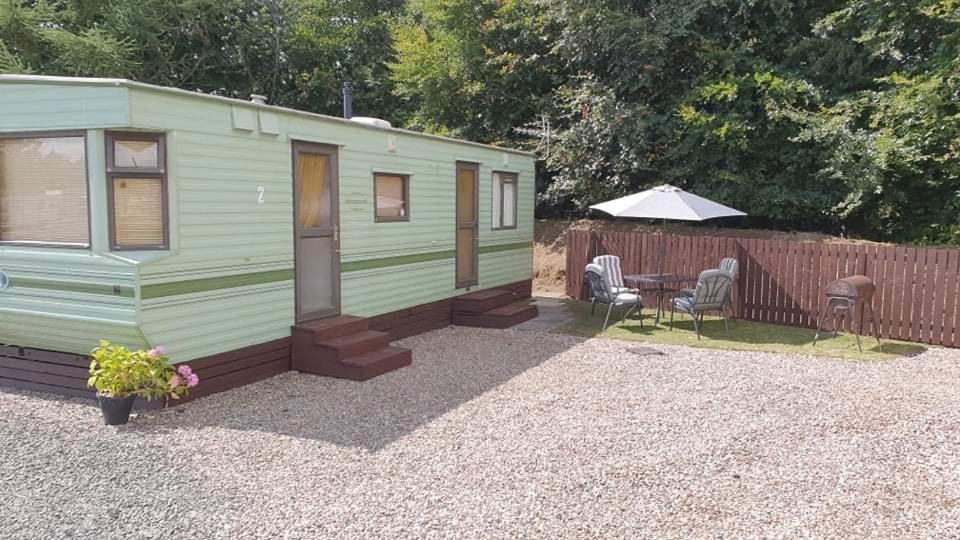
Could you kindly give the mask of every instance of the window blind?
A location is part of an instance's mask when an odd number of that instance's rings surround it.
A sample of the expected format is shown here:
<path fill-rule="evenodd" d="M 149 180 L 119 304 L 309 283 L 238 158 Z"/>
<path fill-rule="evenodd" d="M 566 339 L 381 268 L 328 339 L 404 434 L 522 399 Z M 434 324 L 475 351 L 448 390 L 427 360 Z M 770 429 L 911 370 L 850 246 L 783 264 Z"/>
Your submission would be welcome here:
<path fill-rule="evenodd" d="M 51 244 L 89 245 L 88 200 L 84 140 L 82 136 L 47 137 L 12 139 L 0 139 L 0 241 Z"/>

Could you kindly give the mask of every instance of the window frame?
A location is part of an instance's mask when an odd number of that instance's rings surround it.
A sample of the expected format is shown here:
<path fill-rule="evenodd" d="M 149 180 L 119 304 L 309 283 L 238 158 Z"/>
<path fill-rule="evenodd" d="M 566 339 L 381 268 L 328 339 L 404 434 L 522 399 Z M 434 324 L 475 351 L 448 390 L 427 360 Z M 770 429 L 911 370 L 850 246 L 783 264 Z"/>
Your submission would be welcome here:
<path fill-rule="evenodd" d="M 169 226 L 169 213 L 166 140 L 166 134 L 161 132 L 140 132 L 108 131 L 104 134 L 106 153 L 105 171 L 106 170 L 109 243 L 111 251 L 161 251 L 170 249 Z M 160 182 L 161 196 L 162 244 L 134 245 L 118 245 L 116 238 L 116 230 L 114 182 L 116 178 L 150 179 Z M 153 169 L 143 168 L 115 167 L 115 143 L 123 140 L 149 141 L 158 143 L 158 167 Z"/>
<path fill-rule="evenodd" d="M 515 172 L 494 170 L 492 174 L 493 188 L 491 192 L 491 210 L 497 201 L 497 194 L 499 191 L 499 202 L 500 208 L 499 219 L 499 223 L 494 223 L 491 215 L 491 226 L 492 230 L 513 230 L 517 229 L 519 186 L 519 174 Z M 513 184 L 514 188 L 513 219 L 513 226 L 503 226 L 504 208 L 503 185 L 507 183 Z"/>
<path fill-rule="evenodd" d="M 87 130 L 55 130 L 53 131 L 34 131 L 0 132 L 0 139 L 25 139 L 77 137 L 82 140 L 84 156 L 84 179 L 86 192 L 87 220 L 87 240 L 86 244 L 62 242 L 30 241 L 17 240 L 13 241 L 0 240 L 0 247 L 8 246 L 89 250 L 92 246 L 91 193 L 90 188 L 90 174 L 88 157 Z"/>
<path fill-rule="evenodd" d="M 383 171 L 373 171 L 373 210 L 375 223 L 409 222 L 411 213 L 410 188 L 411 175 L 403 173 L 395 173 Z M 401 178 L 403 182 L 404 212 L 404 216 L 379 216 L 377 212 L 377 179 L 382 176 L 397 177 Z"/>

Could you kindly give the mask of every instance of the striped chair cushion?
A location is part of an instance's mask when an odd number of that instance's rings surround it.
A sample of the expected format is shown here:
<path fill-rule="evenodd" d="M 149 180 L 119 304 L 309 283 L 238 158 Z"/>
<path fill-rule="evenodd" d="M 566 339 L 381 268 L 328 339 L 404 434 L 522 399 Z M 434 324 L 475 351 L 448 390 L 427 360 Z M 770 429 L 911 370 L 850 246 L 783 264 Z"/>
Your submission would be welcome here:
<path fill-rule="evenodd" d="M 718 269 L 732 275 L 735 279 L 738 273 L 738 262 L 736 258 L 728 257 L 721 259 Z"/>
<path fill-rule="evenodd" d="M 619 257 L 612 255 L 602 255 L 594 258 L 593 263 L 603 268 L 604 278 L 607 284 L 617 292 L 619 288 L 627 290 L 624 283 Z"/>
<path fill-rule="evenodd" d="M 678 296 L 673 299 L 673 303 L 676 308 L 688 312 L 692 312 L 694 305 L 693 298 L 686 296 Z"/>

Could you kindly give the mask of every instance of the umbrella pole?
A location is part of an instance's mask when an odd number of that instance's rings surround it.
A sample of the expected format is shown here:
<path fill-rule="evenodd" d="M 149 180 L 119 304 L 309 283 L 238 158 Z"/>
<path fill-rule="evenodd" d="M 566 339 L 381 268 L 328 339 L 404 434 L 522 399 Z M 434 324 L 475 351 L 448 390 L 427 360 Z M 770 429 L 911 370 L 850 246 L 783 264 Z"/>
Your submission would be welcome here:
<path fill-rule="evenodd" d="M 657 288 L 657 306 L 655 320 L 655 325 L 659 325 L 661 313 L 664 312 L 664 295 L 663 268 L 663 263 L 665 246 L 663 238 L 666 224 L 665 217 L 662 222 L 661 228 L 658 241 L 657 272 L 658 279 Z"/>
<path fill-rule="evenodd" d="M 661 230 L 659 235 L 658 244 L 657 272 L 658 277 L 663 274 L 662 267 L 663 262 L 665 245 L 663 239 L 666 223 L 666 218 L 662 222 Z"/>

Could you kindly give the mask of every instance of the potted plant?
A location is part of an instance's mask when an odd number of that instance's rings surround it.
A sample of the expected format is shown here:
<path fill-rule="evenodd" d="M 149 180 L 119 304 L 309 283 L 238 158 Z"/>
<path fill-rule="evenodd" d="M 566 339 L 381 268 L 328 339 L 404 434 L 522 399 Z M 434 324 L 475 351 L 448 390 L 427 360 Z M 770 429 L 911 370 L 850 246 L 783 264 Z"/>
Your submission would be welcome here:
<path fill-rule="evenodd" d="M 88 384 L 96 390 L 101 410 L 106 425 L 119 425 L 127 423 L 134 400 L 139 397 L 149 400 L 167 397 L 178 399 L 199 383 L 199 378 L 188 365 L 173 366 L 168 360 L 165 349 L 161 346 L 148 350 L 131 350 L 103 339 L 91 353 Z"/>

